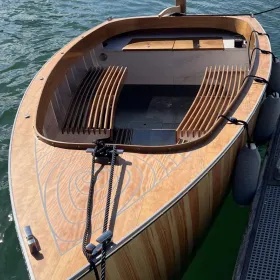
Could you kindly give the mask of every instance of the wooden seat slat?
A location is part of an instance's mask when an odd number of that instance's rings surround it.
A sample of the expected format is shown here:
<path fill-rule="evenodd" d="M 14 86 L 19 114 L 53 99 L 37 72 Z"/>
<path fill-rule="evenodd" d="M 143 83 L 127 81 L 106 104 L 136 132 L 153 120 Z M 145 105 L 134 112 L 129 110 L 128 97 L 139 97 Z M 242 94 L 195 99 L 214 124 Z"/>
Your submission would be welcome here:
<path fill-rule="evenodd" d="M 200 123 L 201 117 L 202 119 L 203 114 L 202 114 L 205 107 L 210 102 L 205 102 L 207 101 L 209 101 L 205 98 L 203 102 L 200 107 L 199 107 L 194 119 L 192 121 L 188 127 L 188 129 L 193 130 L 195 129 L 197 123 Z M 216 70 L 216 66 L 215 66 L 213 75 L 211 81 L 210 88 L 209 86 L 207 93 L 205 94 L 210 96 L 212 91 L 212 88 L 213 84 L 215 89 L 215 86 L 214 81 L 218 78 L 217 76 L 220 72 L 220 65 L 217 72 Z"/>
<path fill-rule="evenodd" d="M 213 70 L 211 66 L 206 68 L 203 80 L 198 93 L 191 107 L 177 128 L 177 139 L 178 143 L 185 141 L 191 141 L 200 137 L 212 129 L 218 119 L 218 116 L 227 110 L 238 97 L 245 77 L 248 71 L 247 67 L 229 66 L 222 66 L 215 66 Z"/>
<path fill-rule="evenodd" d="M 118 67 L 117 75 L 112 86 L 111 90 L 109 94 L 109 98 L 107 104 L 105 114 L 104 124 L 104 128 L 109 128 L 110 122 L 110 114 L 108 113 L 112 112 L 112 104 L 115 93 L 116 95 L 117 87 L 118 83 L 122 74 L 123 68 L 124 67 L 120 67 L 119 69 Z"/>
<path fill-rule="evenodd" d="M 104 122 L 106 111 L 105 103 L 108 102 L 110 93 L 114 83 L 114 81 L 117 75 L 119 67 L 114 67 L 108 78 L 107 85 L 103 92 L 101 93 L 102 97 L 102 103 L 99 112 L 98 125 L 96 125 L 100 128 L 107 128 L 105 127 L 104 126 Z"/>
<path fill-rule="evenodd" d="M 209 123 L 209 117 L 211 116 L 213 108 L 214 108 L 218 105 L 216 103 L 217 101 L 219 105 L 219 103 L 222 98 L 219 98 L 220 96 L 223 97 L 224 89 L 226 89 L 222 86 L 225 80 L 226 83 L 227 77 L 227 72 L 225 73 L 225 67 L 224 65 L 221 72 L 219 67 L 218 73 L 213 90 L 210 89 L 209 88 L 209 92 L 211 90 L 212 100 L 212 101 L 207 103 L 206 108 L 205 106 L 204 111 L 201 112 L 201 120 L 196 123 L 194 129 L 199 131 L 204 130 L 205 124 L 206 126 L 208 121 Z M 217 88 L 217 92 L 214 97 L 212 93 L 216 91 L 216 90 Z M 224 79 L 224 74 L 225 74 L 225 78 Z"/>
<path fill-rule="evenodd" d="M 82 109 L 84 103 L 87 95 L 88 95 L 89 91 L 94 83 L 96 76 L 98 72 L 97 69 L 94 69 L 93 73 L 85 88 L 83 92 L 79 98 L 77 103 L 75 107 L 72 124 L 70 128 L 72 131 L 72 133 L 78 132 L 79 134 L 78 123 L 83 112 Z"/>
<path fill-rule="evenodd" d="M 112 67 L 110 65 L 105 71 L 105 72 L 99 85 L 98 86 L 91 108 L 88 121 L 88 126 L 87 124 L 88 129 L 95 127 L 93 125 L 94 118 L 95 112 L 95 111 L 97 107 L 98 102 L 100 93 L 102 88 Z"/>
<path fill-rule="evenodd" d="M 90 69 L 85 76 L 82 81 L 76 92 L 73 97 L 71 101 L 68 109 L 66 115 L 63 127 L 62 128 L 62 133 L 66 132 L 65 131 L 69 132 L 69 127 L 71 124 L 72 120 L 72 116 L 74 112 L 75 106 L 81 93 L 82 93 L 83 89 L 86 85 L 92 73 L 92 70 Z"/>
<path fill-rule="evenodd" d="M 88 71 L 75 94 L 74 94 L 69 106 L 62 128 L 62 132 L 73 133 L 102 133 L 111 136 L 111 131 L 106 132 L 107 129 L 112 130 L 113 117 L 116 104 L 116 99 L 120 93 L 120 89 L 124 79 L 127 68 L 119 66 L 110 66 L 106 69 L 100 68 L 95 68 Z"/>
<path fill-rule="evenodd" d="M 88 124 L 89 115 L 90 115 L 91 106 L 93 103 L 94 98 L 96 94 L 98 87 L 103 78 L 104 75 L 106 71 L 104 69 L 100 69 L 99 75 L 95 85 L 91 92 L 88 102 L 86 106 L 85 111 L 82 122 L 81 126 L 83 130 L 83 132 L 88 131 L 86 132 L 90 133 L 90 131 L 87 124 Z"/>
<path fill-rule="evenodd" d="M 113 123 L 115 112 L 117 102 L 120 92 L 121 86 L 123 83 L 127 73 L 127 68 L 126 66 L 123 70 L 118 82 L 116 89 L 115 94 L 113 97 L 111 113 L 110 122 L 110 129 L 114 128 L 113 127 Z"/>
<path fill-rule="evenodd" d="M 226 70 L 225 72 L 225 67 L 224 65 L 222 72 L 222 78 L 220 82 L 219 90 L 220 90 L 218 94 L 215 97 L 214 101 L 212 105 L 207 111 L 206 118 L 205 116 L 204 121 L 199 128 L 199 130 L 203 130 L 207 131 L 207 126 L 210 125 L 212 126 L 211 123 L 213 119 L 217 113 L 217 110 L 220 106 L 221 108 L 222 101 L 226 101 L 226 92 L 227 94 L 226 86 L 222 86 L 222 84 L 225 85 L 227 85 L 228 77 L 229 74 L 228 69 L 229 69 L 227 65 Z M 220 93 L 221 96 L 222 97 L 217 99 L 217 97 Z M 208 122 L 208 123 L 206 122 L 207 120 Z"/>
<path fill-rule="evenodd" d="M 206 131 L 210 129 L 214 124 L 217 119 L 225 110 L 228 106 L 229 106 L 232 93 L 232 92 L 231 93 L 232 88 L 233 75 L 234 75 L 233 67 L 232 65 L 230 72 L 230 78 L 228 86 L 228 92 L 230 92 L 231 94 L 229 95 L 225 93 L 225 96 L 227 96 L 227 98 L 225 98 L 219 110 L 217 107 L 213 114 L 209 123 L 206 127 L 205 129 Z"/>
<path fill-rule="evenodd" d="M 102 86 L 99 92 L 97 97 L 98 97 L 97 105 L 95 109 L 93 123 L 93 128 L 97 128 L 98 127 L 98 123 L 101 111 L 102 101 L 103 101 L 104 93 L 106 93 L 107 88 L 109 85 L 110 78 L 115 69 L 114 65 L 113 68 L 112 66 L 108 71 L 108 75 L 107 75 L 105 80 L 104 81 Z"/>
<path fill-rule="evenodd" d="M 206 85 L 207 85 L 210 78 L 210 74 L 212 67 L 208 68 L 207 66 L 205 73 L 201 86 L 197 95 L 195 98 L 195 99 L 192 106 L 191 107 L 188 111 L 184 118 L 177 129 L 177 131 L 184 130 L 188 125 L 191 120 L 195 117 L 195 113 L 197 109 L 201 102 L 201 98 L 200 98 L 204 93 L 206 89 Z M 197 104 L 198 106 L 195 105 Z"/>

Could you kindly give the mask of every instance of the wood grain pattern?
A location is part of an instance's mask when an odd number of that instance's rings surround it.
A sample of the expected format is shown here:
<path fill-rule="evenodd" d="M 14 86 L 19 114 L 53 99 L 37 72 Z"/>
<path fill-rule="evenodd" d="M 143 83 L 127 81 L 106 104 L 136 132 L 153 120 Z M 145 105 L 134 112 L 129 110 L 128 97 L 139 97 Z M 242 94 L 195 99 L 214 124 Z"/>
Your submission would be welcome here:
<path fill-rule="evenodd" d="M 137 39 L 133 39 L 121 50 L 126 51 L 135 51 L 139 50 L 146 51 L 165 50 L 172 50 L 175 42 L 174 40 L 168 40 L 164 39 L 160 40 Z"/>
<path fill-rule="evenodd" d="M 173 50 L 193 50 L 194 48 L 194 40 L 175 40 L 173 48 Z"/>
<path fill-rule="evenodd" d="M 199 42 L 199 48 L 202 49 L 213 50 L 217 50 L 224 49 L 223 39 L 200 39 Z"/>
<path fill-rule="evenodd" d="M 216 137 L 203 146 L 191 152 L 146 154 L 125 152 L 122 158 L 127 164 L 127 170 L 134 170 L 131 174 L 131 179 L 119 203 L 118 214 L 114 228 L 114 241 L 117 245 L 107 259 L 107 279 L 145 279 L 149 280 L 178 278 L 180 266 L 188 261 L 188 257 L 202 235 L 205 226 L 202 221 L 209 223 L 209 214 L 214 213 L 227 190 L 227 185 L 238 148 L 244 143 L 243 127 L 225 125 Z M 61 58 L 61 51 L 42 68 L 29 87 L 20 106 L 16 119 L 11 140 L 9 168 L 10 176 L 10 191 L 15 223 L 29 271 L 37 279 L 66 279 L 88 264 L 81 251 L 81 229 L 86 217 L 84 208 L 88 186 L 87 182 L 90 171 L 90 155 L 86 155 L 84 151 L 65 149 L 54 147 L 34 137 L 34 126 L 38 104 L 49 103 L 50 99 L 47 93 L 40 101 L 40 94 L 49 90 L 53 93 L 57 86 L 60 73 L 65 73 L 65 69 L 81 54 L 74 53 L 86 49 L 109 34 L 103 30 L 95 33 L 93 41 L 89 31 L 86 35 L 86 40 L 75 47 L 70 44 L 61 50 L 66 52 L 71 49 L 70 54 L 63 58 L 65 64 L 59 62 Z M 246 95 L 235 111 L 230 113 L 236 118 L 249 121 L 252 131 L 263 95 L 264 85 L 253 82 Z M 41 245 L 43 258 L 35 259 L 29 252 L 25 241 L 23 227 L 29 225 Z M 260 53 L 256 75 L 269 79 L 271 64 L 271 57 Z M 126 30 L 139 26 L 151 27 L 157 25 L 153 20 L 124 20 Z M 102 182 L 106 182 L 106 168 L 100 172 L 99 191 L 94 199 L 104 206 L 105 185 L 103 189 Z M 98 214 L 96 204 L 94 224 L 97 233 L 92 236 L 93 243 L 100 232 L 96 229 L 102 222 L 102 213 Z M 239 18 L 247 21 L 254 29 L 264 32 L 257 20 L 248 16 Z M 267 36 L 258 36 L 259 48 L 270 50 L 270 45 Z M 181 26 L 190 20 L 176 19 L 170 20 L 171 26 Z M 244 33 L 249 34 L 251 29 L 237 20 L 234 30 L 245 27 Z M 114 29 L 116 21 L 110 27 L 110 36 L 121 31 Z M 122 183 L 123 190 L 128 182 L 129 172 L 124 171 L 126 179 Z M 201 24 L 207 24 L 209 17 L 201 17 Z M 217 20 L 216 26 L 233 21 Z M 209 203 L 204 204 L 208 199 L 200 189 L 204 189 L 209 196 Z M 137 168 L 138 165 L 147 176 L 142 177 Z M 162 17 L 163 23 L 169 23 L 169 18 Z M 44 111 L 37 113 L 43 115 L 48 108 L 40 107 Z M 23 118 L 26 113 L 31 114 L 29 119 Z M 121 171 L 121 166 L 117 166 L 117 176 Z M 43 129 L 39 120 L 37 128 Z M 94 279 L 92 274 L 84 279 Z M 204 216 L 207 209 L 212 212 Z M 84 173 L 81 179 L 81 168 Z M 141 187 L 136 186 L 141 181 Z M 74 200 L 71 200 L 70 192 Z"/>

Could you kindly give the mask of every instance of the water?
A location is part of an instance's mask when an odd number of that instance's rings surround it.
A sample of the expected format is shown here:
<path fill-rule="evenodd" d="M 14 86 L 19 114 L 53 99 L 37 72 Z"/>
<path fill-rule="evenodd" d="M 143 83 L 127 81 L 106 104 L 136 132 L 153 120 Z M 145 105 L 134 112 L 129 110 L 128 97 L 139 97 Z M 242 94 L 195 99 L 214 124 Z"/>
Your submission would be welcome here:
<path fill-rule="evenodd" d="M 61 47 L 77 35 L 100 23 L 109 17 L 120 17 L 156 14 L 163 9 L 174 4 L 172 0 L 141 0 L 136 1 L 122 0 L 107 1 L 79 0 L 74 1 L 64 0 L 0 0 L 0 121 L 0 279 L 28 279 L 27 273 L 15 231 L 8 189 L 8 151 L 11 131 L 15 115 L 22 96 L 32 78 L 44 63 Z M 228 197 L 214 226 L 193 262 L 184 278 L 193 279 L 230 279 L 243 230 L 245 226 L 248 213 L 248 209 L 241 209 L 235 206 L 230 197 Z M 222 1 L 216 0 L 209 1 L 203 0 L 201 1 L 189 1 L 187 4 L 189 13 L 244 13 L 263 10 L 276 5 L 277 1 L 269 0 L 265 1 L 253 0 Z M 276 55 L 280 55 L 280 33 L 278 33 L 278 23 L 279 11 L 257 17 L 271 37 L 273 49 Z"/>

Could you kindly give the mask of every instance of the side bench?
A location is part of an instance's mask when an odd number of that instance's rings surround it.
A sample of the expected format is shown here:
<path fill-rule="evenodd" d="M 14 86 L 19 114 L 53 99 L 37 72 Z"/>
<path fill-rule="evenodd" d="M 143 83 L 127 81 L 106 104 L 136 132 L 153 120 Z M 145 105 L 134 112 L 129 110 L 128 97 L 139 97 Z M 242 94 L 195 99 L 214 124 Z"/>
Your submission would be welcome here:
<path fill-rule="evenodd" d="M 224 113 L 226 110 L 238 96 L 238 93 L 242 85 L 243 80 L 249 70 L 245 67 L 231 66 L 216 66 L 214 67 L 207 67 L 205 73 L 203 80 L 198 93 L 191 107 L 178 127 L 176 131 L 178 143 L 184 143 L 199 138 L 208 132 L 213 126 L 217 120 L 218 116 Z"/>
<path fill-rule="evenodd" d="M 108 136 L 107 130 L 112 130 L 117 100 L 126 75 L 127 69 L 126 67 L 116 66 L 111 66 L 105 69 L 97 68 L 89 69 L 77 90 L 70 104 L 62 128 L 62 133 L 97 133 L 104 133 Z"/>

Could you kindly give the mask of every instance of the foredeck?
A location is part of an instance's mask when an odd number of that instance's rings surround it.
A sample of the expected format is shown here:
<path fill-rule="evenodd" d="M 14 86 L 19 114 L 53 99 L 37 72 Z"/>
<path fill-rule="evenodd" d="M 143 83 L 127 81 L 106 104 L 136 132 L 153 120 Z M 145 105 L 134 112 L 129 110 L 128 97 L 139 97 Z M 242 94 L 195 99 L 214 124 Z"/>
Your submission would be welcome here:
<path fill-rule="evenodd" d="M 85 221 L 87 194 L 91 169 L 91 156 L 83 150 L 73 150 L 54 147 L 43 142 L 36 137 L 34 131 L 35 118 L 41 92 L 53 66 L 59 61 L 62 53 L 67 53 L 73 44 L 83 38 L 79 37 L 61 50 L 46 64 L 34 79 L 24 96 L 16 117 L 11 141 L 9 171 L 11 198 L 16 227 L 31 278 L 44 279 L 67 279 L 88 263 L 81 250 L 81 239 L 83 234 Z M 177 209 L 183 216 L 171 217 L 166 223 L 188 223 L 187 241 L 188 245 L 187 250 L 191 251 L 193 239 L 207 224 L 206 218 L 219 203 L 218 199 L 224 190 L 217 188 L 215 182 L 221 181 L 225 186 L 229 178 L 222 175 L 230 173 L 238 146 L 230 149 L 235 140 L 242 134 L 242 127 L 225 125 L 215 139 L 199 149 L 188 152 L 156 154 L 125 153 L 120 156 L 116 169 L 113 192 L 120 194 L 116 205 L 111 208 L 116 217 L 111 224 L 114 244 L 123 244 L 133 237 L 146 226 L 154 221 L 184 195 L 188 197 L 188 201 L 181 210 Z M 105 166 L 99 173 L 94 200 L 93 221 L 93 242 L 100 234 L 103 220 L 109 168 Z M 262 99 L 265 86 L 254 82 L 234 114 L 235 118 L 253 122 L 256 111 Z M 30 254 L 24 238 L 23 227 L 29 224 L 41 247 L 40 255 L 35 257 Z M 256 75 L 268 79 L 270 74 L 271 56 L 260 54 L 258 67 Z M 259 47 L 270 51 L 270 45 L 267 36 L 259 36 Z M 254 18 L 241 17 L 248 22 L 257 30 L 263 32 L 262 28 Z M 176 233 L 172 233 L 175 250 L 182 251 Z M 155 238 L 153 242 L 163 249 L 164 245 Z M 215 173 L 209 172 L 213 166 L 217 167 Z M 225 159 L 225 164 L 218 163 L 221 158 Z M 180 254 L 174 254 L 173 258 L 180 258 Z M 199 182 L 200 188 L 193 188 Z M 88 36 L 93 30 L 82 35 Z M 27 113 L 31 118 L 24 118 Z M 165 260 L 161 260 L 164 266 Z M 114 279 L 111 273 L 110 279 Z"/>

